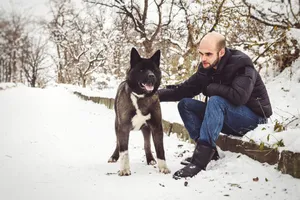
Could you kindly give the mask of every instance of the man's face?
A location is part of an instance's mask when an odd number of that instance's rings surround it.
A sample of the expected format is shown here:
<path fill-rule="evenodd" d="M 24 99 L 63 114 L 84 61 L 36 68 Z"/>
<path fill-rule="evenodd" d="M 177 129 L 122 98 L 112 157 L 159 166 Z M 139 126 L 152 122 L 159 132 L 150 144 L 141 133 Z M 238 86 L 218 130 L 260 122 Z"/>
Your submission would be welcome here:
<path fill-rule="evenodd" d="M 206 42 L 202 43 L 201 43 L 198 49 L 200 56 L 201 61 L 204 68 L 216 68 L 216 67 L 219 62 L 221 58 L 224 54 L 224 50 L 217 50 L 219 49 L 215 48 L 215 45 L 211 45 L 211 43 L 207 44 Z"/>

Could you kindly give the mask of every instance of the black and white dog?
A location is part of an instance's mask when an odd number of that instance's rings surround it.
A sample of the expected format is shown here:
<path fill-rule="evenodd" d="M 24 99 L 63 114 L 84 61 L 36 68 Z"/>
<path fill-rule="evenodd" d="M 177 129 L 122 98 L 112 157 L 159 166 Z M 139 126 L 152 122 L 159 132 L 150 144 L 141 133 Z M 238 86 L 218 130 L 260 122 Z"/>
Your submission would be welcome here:
<path fill-rule="evenodd" d="M 119 85 L 114 106 L 116 116 L 115 121 L 115 130 L 117 139 L 117 143 L 114 152 L 108 161 L 109 162 L 117 162 L 120 156 L 120 165 L 121 163 L 119 174 L 121 176 L 127 176 L 131 174 L 129 160 L 128 148 L 129 134 L 131 130 L 141 130 L 144 137 L 144 147 L 146 156 L 147 164 L 155 165 L 156 161 L 151 152 L 150 136 L 152 136 L 156 152 L 157 160 L 159 171 L 166 174 L 171 172 L 166 165 L 163 141 L 163 133 L 161 111 L 159 99 L 156 92 L 161 82 L 161 72 L 159 67 L 160 63 L 160 53 L 159 49 L 151 58 L 141 58 L 139 54 L 135 48 L 132 47 L 130 61 L 130 68 L 127 72 L 126 80 Z"/>

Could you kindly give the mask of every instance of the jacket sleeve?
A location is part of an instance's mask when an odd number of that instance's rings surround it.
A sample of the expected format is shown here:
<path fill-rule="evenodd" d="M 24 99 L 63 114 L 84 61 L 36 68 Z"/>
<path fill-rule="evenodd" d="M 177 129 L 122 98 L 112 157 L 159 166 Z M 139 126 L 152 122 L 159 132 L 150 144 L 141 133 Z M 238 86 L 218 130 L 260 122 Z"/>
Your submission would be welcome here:
<path fill-rule="evenodd" d="M 199 84 L 199 75 L 198 71 L 194 74 L 188 79 L 182 83 L 177 85 L 176 86 L 175 88 L 171 89 L 162 89 L 158 90 L 158 92 L 159 98 L 161 102 L 166 101 L 179 101 L 183 98 L 191 98 L 195 96 L 201 92 L 201 88 Z"/>
<path fill-rule="evenodd" d="M 208 96 L 220 96 L 228 100 L 235 105 L 239 106 L 241 105 L 245 105 L 248 101 L 253 90 L 256 81 L 257 75 L 256 70 L 252 67 L 248 66 L 239 70 L 235 77 L 234 78 L 231 85 L 229 86 L 215 83 L 211 83 L 207 88 L 207 92 Z"/>

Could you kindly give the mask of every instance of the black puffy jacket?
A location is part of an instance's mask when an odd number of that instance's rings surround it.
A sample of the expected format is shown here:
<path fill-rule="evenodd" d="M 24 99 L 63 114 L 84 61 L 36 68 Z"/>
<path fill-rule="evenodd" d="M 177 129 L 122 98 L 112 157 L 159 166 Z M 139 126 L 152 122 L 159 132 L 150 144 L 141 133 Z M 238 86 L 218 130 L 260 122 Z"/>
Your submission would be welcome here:
<path fill-rule="evenodd" d="M 226 48 L 225 54 L 221 59 L 216 70 L 212 73 L 208 73 L 208 70 L 203 70 L 202 64 L 200 64 L 196 73 L 192 75 L 189 79 L 172 89 L 162 89 L 158 91 L 159 97 L 161 102 L 166 101 L 178 101 L 184 98 L 190 97 L 191 98 L 201 93 L 204 80 L 210 79 L 210 83 L 206 89 L 206 94 L 209 96 L 220 96 L 226 99 L 235 105 L 246 105 L 254 112 L 260 116 L 267 118 L 272 115 L 272 109 L 268 94 L 265 85 L 256 69 L 255 69 L 251 60 L 247 55 L 240 51 Z"/>

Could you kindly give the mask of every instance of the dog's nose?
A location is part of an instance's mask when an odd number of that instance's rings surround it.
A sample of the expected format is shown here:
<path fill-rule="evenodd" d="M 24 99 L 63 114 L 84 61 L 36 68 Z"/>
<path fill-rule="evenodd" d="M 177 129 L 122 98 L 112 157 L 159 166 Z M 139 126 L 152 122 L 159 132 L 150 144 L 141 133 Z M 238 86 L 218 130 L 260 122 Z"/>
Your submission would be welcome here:
<path fill-rule="evenodd" d="M 150 79 L 154 79 L 155 78 L 154 74 L 148 74 L 148 78 Z"/>

